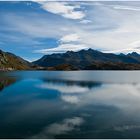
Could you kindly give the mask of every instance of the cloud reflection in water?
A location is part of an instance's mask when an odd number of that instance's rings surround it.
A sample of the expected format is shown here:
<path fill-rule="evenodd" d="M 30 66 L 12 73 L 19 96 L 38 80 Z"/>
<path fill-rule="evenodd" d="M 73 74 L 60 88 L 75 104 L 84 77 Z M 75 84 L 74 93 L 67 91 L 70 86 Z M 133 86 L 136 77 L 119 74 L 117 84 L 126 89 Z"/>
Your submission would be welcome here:
<path fill-rule="evenodd" d="M 108 78 L 111 73 L 97 72 L 92 72 L 93 75 L 90 75 L 89 72 L 84 72 L 85 74 L 90 76 L 93 81 L 90 81 L 84 77 L 79 80 L 76 76 L 77 73 L 73 74 L 73 72 L 68 73 L 64 73 L 64 78 L 57 79 L 60 75 L 59 72 L 56 79 L 47 78 L 50 72 L 39 72 L 38 75 L 36 71 L 31 76 L 31 72 L 19 72 L 18 74 L 21 78 L 16 83 L 6 87 L 1 91 L 0 98 L 0 125 L 1 123 L 0 130 L 1 132 L 0 137 L 6 137 L 8 132 L 9 138 L 15 138 L 15 136 L 22 138 L 68 138 L 140 138 L 139 133 L 135 134 L 135 132 L 139 132 L 140 128 L 140 107 L 140 83 L 138 73 L 130 74 L 120 74 L 115 72 Z M 72 76 L 78 79 L 72 81 L 71 79 L 67 79 Z M 7 125 L 8 122 L 8 126 L 6 129 L 2 129 Z M 123 80 L 119 79 L 125 75 Z M 80 73 L 83 76 L 83 72 Z M 52 71 L 52 75 L 54 74 Z"/>
<path fill-rule="evenodd" d="M 84 122 L 83 118 L 77 117 L 72 117 L 74 118 L 69 118 L 65 119 L 61 122 L 57 123 L 54 123 L 50 125 L 45 128 L 38 134 L 32 137 L 33 138 L 43 138 L 52 137 L 52 139 L 55 135 L 59 135 L 66 134 L 71 131 L 76 130 L 76 128 L 80 126 L 80 125 L 84 123 Z"/>
<path fill-rule="evenodd" d="M 54 81 L 47 83 L 47 82 L 37 86 L 44 89 L 50 89 L 59 91 L 61 93 L 60 96 L 62 100 L 68 103 L 75 104 L 76 104 L 79 106 L 85 106 L 89 104 L 97 104 L 109 106 L 114 106 L 120 109 L 134 111 L 134 107 L 136 111 L 137 110 L 140 110 L 139 106 L 138 106 L 140 98 L 140 85 L 139 83 L 131 84 L 118 84 L 120 83 L 113 84 L 109 84 L 103 83 L 99 85 L 94 85 L 89 88 L 90 87 L 86 86 L 86 83 L 84 83 L 84 87 L 82 84 L 76 84 L 79 82 L 76 82 L 72 84 L 68 84 L 67 81 L 62 83 L 59 80 L 59 83 L 54 80 Z"/>

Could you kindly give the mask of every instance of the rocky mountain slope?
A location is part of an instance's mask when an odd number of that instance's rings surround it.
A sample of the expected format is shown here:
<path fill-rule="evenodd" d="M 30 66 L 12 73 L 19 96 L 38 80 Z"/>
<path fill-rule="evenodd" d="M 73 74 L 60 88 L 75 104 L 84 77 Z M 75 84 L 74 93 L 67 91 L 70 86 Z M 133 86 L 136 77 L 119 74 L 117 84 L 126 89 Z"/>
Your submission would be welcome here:
<path fill-rule="evenodd" d="M 11 53 L 2 51 L 1 49 L 0 51 L 0 70 L 23 70 L 30 69 L 31 67 L 31 63 L 30 63 L 27 61 L 23 59 L 22 58 L 15 55 Z"/>

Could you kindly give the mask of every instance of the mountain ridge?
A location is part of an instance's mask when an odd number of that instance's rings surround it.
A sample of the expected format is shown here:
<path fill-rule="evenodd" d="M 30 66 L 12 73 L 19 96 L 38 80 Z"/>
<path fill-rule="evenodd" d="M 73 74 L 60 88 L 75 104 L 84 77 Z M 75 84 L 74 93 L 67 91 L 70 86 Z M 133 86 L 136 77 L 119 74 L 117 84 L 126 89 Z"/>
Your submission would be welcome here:
<path fill-rule="evenodd" d="M 5 52 L 1 50 L 0 51 L 0 70 L 4 70 L 2 71 L 9 70 L 26 70 L 31 69 L 32 64 L 29 62 L 20 57 L 15 55 L 15 54 L 9 52 Z"/>
<path fill-rule="evenodd" d="M 101 63 L 104 64 L 109 64 L 110 66 L 110 70 L 114 62 L 116 65 L 116 66 L 120 64 L 123 66 L 124 66 L 123 63 L 127 65 L 127 69 L 129 69 L 128 64 L 134 65 L 135 69 L 137 66 L 139 70 L 140 60 L 140 56 L 138 53 L 134 52 L 127 54 L 128 55 L 123 54 L 123 55 L 121 54 L 105 53 L 95 50 L 91 49 L 85 50 L 81 50 L 76 52 L 72 51 L 68 51 L 64 53 L 60 53 L 45 55 L 41 58 L 36 61 L 35 61 L 32 63 L 38 65 L 42 67 L 46 67 L 50 69 L 54 69 L 55 71 L 55 68 L 59 70 L 59 66 L 61 67 L 60 70 L 61 70 L 63 66 L 68 68 L 72 67 L 72 71 L 73 69 L 80 70 L 87 69 L 88 67 L 93 65 L 94 64 L 98 65 L 99 63 L 101 67 Z M 98 68 L 97 66 L 96 69 Z M 100 67 L 99 69 L 101 69 Z"/>
<path fill-rule="evenodd" d="M 41 58 L 36 61 L 32 62 L 29 62 L 20 57 L 15 55 L 15 54 L 9 52 L 5 52 L 1 50 L 0 51 L 0 70 L 4 71 L 11 70 L 140 70 L 140 55 L 136 52 L 125 54 L 119 53 L 121 54 L 105 53 L 101 52 L 97 50 L 89 49 L 87 50 L 81 50 L 76 52 L 72 51 L 68 51 L 64 53 L 56 53 L 42 56 Z"/>

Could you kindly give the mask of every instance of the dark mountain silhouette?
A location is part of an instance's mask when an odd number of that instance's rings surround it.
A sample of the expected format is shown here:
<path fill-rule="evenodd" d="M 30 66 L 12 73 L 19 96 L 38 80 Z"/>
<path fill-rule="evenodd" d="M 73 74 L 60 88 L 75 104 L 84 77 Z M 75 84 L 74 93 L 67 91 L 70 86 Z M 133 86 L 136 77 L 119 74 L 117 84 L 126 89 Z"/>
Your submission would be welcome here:
<path fill-rule="evenodd" d="M 43 57 L 38 60 L 33 62 L 33 64 L 35 64 L 39 66 L 44 67 L 49 70 L 75 70 L 94 69 L 118 69 L 122 70 L 129 69 L 140 69 L 140 55 L 134 52 L 130 54 L 124 55 L 126 54 L 121 54 L 117 55 L 112 53 L 104 53 L 96 50 L 90 49 L 86 50 L 81 50 L 77 52 L 69 51 L 68 51 L 65 53 L 61 53 L 48 55 L 44 55 Z"/>
<path fill-rule="evenodd" d="M 140 61 L 140 55 L 138 53 L 135 52 L 129 53 L 126 55 L 138 61 L 139 63 Z"/>

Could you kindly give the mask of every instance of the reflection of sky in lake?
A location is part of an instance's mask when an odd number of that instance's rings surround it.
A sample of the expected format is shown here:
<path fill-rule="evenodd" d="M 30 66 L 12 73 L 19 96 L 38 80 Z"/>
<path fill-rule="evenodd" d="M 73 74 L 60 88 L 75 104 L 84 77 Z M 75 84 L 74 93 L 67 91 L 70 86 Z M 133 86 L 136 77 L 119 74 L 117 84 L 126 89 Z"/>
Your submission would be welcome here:
<path fill-rule="evenodd" d="M 0 79 L 3 84 L 8 82 L 3 81 L 9 79 L 11 83 L 5 84 L 5 88 L 0 91 L 0 138 L 140 138 L 140 133 L 139 135 L 140 127 L 140 87 L 139 72 L 126 72 L 124 75 L 123 72 L 108 72 L 108 73 L 100 71 L 101 72 L 81 72 L 85 73 L 80 77 L 81 73 L 76 75 L 77 72 L 53 72 L 45 72 L 22 72 L 17 72 L 4 74 Z M 90 78 L 86 78 L 83 75 L 88 75 Z M 17 78 L 17 81 L 11 80 L 13 78 Z M 72 81 L 71 77 L 75 77 Z M 119 74 L 121 79 L 123 80 L 119 79 Z M 55 79 L 54 74 L 56 77 Z"/>

